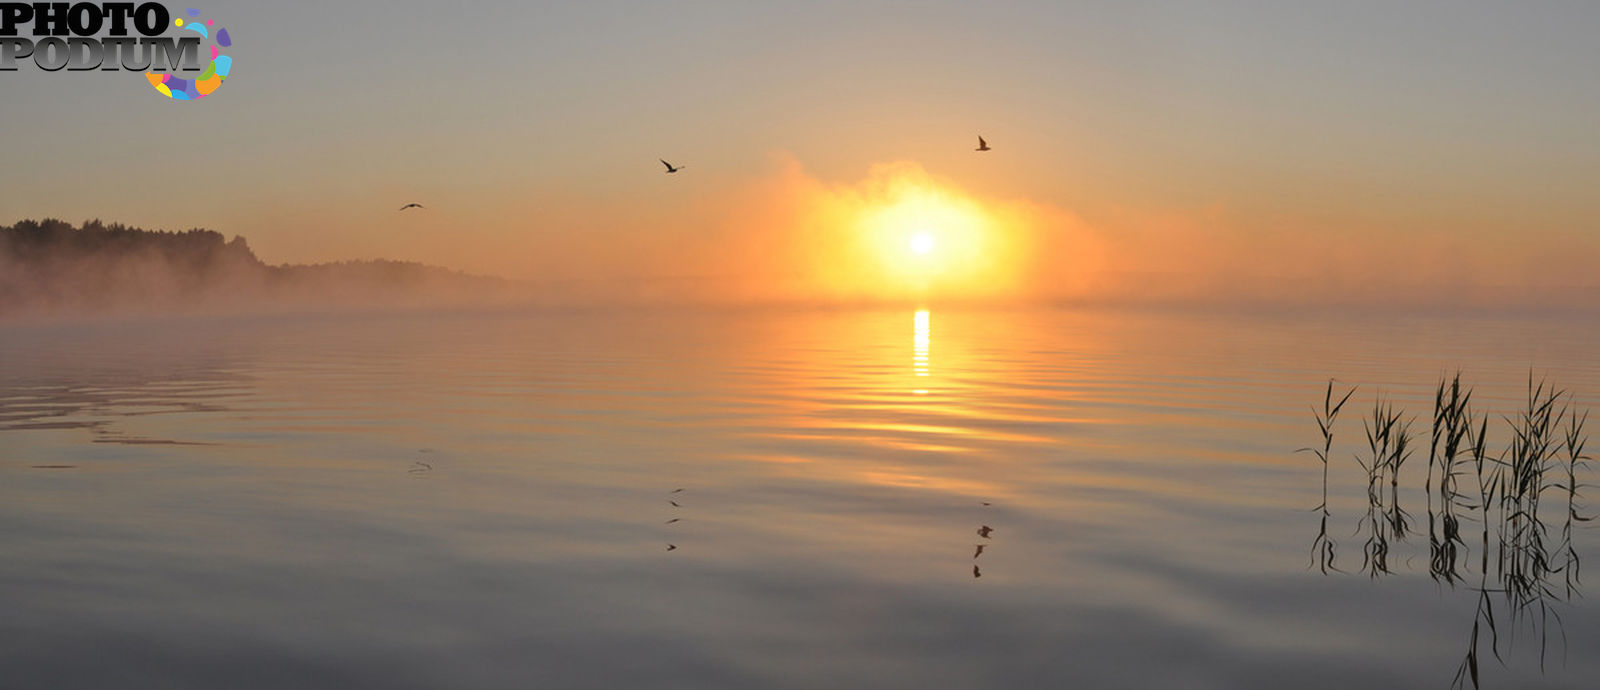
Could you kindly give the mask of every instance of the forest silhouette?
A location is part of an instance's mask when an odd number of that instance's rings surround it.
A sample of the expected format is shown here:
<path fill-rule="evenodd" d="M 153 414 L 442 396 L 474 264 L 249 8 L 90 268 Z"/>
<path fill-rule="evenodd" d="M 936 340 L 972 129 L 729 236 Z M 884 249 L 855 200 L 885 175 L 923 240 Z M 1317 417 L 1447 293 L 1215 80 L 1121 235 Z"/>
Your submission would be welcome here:
<path fill-rule="evenodd" d="M 506 294 L 511 282 L 414 262 L 366 260 L 313 264 L 268 265 L 257 257 L 242 236 L 229 239 L 212 230 L 154 231 L 91 219 L 78 226 L 57 219 L 25 220 L 0 228 L 0 317 L 154 311 L 192 312 L 351 306 L 424 306 L 494 298 Z"/>

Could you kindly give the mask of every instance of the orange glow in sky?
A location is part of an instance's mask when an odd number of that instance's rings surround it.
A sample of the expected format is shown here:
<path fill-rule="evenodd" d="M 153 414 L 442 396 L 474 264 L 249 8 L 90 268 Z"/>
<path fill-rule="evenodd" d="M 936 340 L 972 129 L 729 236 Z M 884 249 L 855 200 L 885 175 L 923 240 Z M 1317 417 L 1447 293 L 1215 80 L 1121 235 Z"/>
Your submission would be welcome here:
<path fill-rule="evenodd" d="M 1012 229 L 1000 226 L 978 202 L 926 178 L 903 172 L 889 180 L 887 198 L 865 204 L 859 211 L 857 232 L 866 246 L 861 278 L 915 291 L 978 289 L 1016 267 L 1004 265 Z"/>
<path fill-rule="evenodd" d="M 736 271 L 713 297 L 736 299 L 908 301 L 1007 298 L 1021 296 L 1035 271 L 1026 249 L 1057 229 L 1073 227 L 1071 222 L 1054 223 L 1039 209 L 1011 201 L 979 197 L 911 162 L 875 165 L 861 183 L 829 184 L 807 175 L 793 159 L 785 159 L 780 174 L 745 191 L 742 202 L 727 208 L 722 242 L 680 250 L 695 255 L 672 260 L 689 271 Z M 1053 257 L 1060 266 L 1076 265 L 1075 257 Z"/>
<path fill-rule="evenodd" d="M 7 156 L 30 165 L 0 168 L 0 225 L 28 218 L 99 219 L 153 229 L 207 228 L 244 238 L 268 264 L 389 258 L 508 278 L 539 299 L 591 302 L 1061 300 L 1114 304 L 1142 302 L 1452 304 L 1523 300 L 1593 304 L 1600 253 L 1599 147 L 1591 146 L 1597 101 L 1590 66 L 1600 61 L 1593 2 L 1529 12 L 1516 3 L 1453 2 L 1451 13 L 1416 4 L 1319 3 L 1315 13 L 1291 3 L 1034 3 L 853 3 L 635 3 L 623 14 L 606 3 L 474 3 L 474 13 L 367 0 L 319 5 L 317 21 L 235 0 L 205 8 L 262 36 L 296 36 L 244 61 L 255 88 L 231 88 L 197 109 L 128 88 L 124 75 L 93 70 L 70 77 L 30 68 L 6 74 L 4 112 Z M 154 159 L 170 170 L 203 171 L 204 192 L 173 204 L 168 182 L 127 184 L 126 166 Z M 313 78 L 333 64 L 364 77 L 360 90 Z M 518 41 L 482 40 L 484 16 L 521 32 Z M 391 14 L 396 20 L 359 36 L 337 29 Z M 225 151 L 127 132 L 181 133 L 184 141 L 228 143 Z M 439 41 L 470 51 L 396 51 Z M 474 98 L 438 98 L 440 82 Z M 667 176 L 661 158 L 686 169 Z M 981 134 L 993 150 L 972 150 Z"/>

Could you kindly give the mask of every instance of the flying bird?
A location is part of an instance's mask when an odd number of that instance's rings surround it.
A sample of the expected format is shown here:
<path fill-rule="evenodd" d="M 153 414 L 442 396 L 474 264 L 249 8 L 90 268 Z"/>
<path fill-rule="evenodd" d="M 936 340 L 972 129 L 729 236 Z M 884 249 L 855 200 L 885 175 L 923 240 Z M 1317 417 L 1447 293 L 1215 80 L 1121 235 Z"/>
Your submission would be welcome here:
<path fill-rule="evenodd" d="M 979 566 L 975 565 L 973 569 L 973 576 L 976 580 L 976 578 L 981 578 L 981 572 Z"/>
<path fill-rule="evenodd" d="M 400 208 L 399 211 L 403 211 L 412 208 L 426 209 L 423 205 L 416 203 L 410 203 Z"/>
<path fill-rule="evenodd" d="M 990 151 L 991 149 L 986 142 L 982 136 L 978 137 L 979 146 L 974 151 L 983 152 Z"/>
<path fill-rule="evenodd" d="M 674 518 L 665 522 L 664 524 L 671 524 L 679 522 L 682 518 Z"/>
<path fill-rule="evenodd" d="M 670 551 L 675 550 L 678 548 L 676 545 L 668 543 L 666 551 Z"/>
<path fill-rule="evenodd" d="M 663 159 L 658 159 L 666 168 L 666 174 L 672 174 L 682 170 L 685 166 L 680 166 L 676 167 L 669 163 Z"/>
<path fill-rule="evenodd" d="M 684 491 L 686 489 L 681 488 L 677 488 L 669 492 L 669 493 L 674 494 L 680 493 Z"/>
<path fill-rule="evenodd" d="M 987 525 L 982 525 L 977 531 L 978 535 L 983 538 L 990 538 L 990 534 L 995 530 Z"/>
<path fill-rule="evenodd" d="M 669 500 L 669 503 L 674 507 L 682 507 L 675 501 L 673 501 Z"/>
<path fill-rule="evenodd" d="M 981 544 L 977 544 L 975 552 L 973 558 L 975 559 L 982 555 L 987 545 Z"/>

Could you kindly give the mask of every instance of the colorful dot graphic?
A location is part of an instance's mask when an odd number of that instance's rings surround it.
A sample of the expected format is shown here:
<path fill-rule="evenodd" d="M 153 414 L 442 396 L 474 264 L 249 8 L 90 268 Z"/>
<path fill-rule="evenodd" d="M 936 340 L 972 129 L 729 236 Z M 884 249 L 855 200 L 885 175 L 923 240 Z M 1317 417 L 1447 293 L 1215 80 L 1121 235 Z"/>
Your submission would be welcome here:
<path fill-rule="evenodd" d="M 183 79 L 168 73 L 145 72 L 145 76 L 152 86 L 160 93 L 175 100 L 197 100 L 215 92 L 230 74 L 232 60 L 230 56 L 221 54 L 220 48 L 230 48 L 233 42 L 226 28 L 214 27 L 214 20 L 207 20 L 202 24 L 197 18 L 201 11 L 190 7 L 185 13 L 192 19 L 175 18 L 174 26 L 197 33 L 202 37 L 213 41 L 211 48 L 211 61 L 203 72 L 193 79 Z"/>

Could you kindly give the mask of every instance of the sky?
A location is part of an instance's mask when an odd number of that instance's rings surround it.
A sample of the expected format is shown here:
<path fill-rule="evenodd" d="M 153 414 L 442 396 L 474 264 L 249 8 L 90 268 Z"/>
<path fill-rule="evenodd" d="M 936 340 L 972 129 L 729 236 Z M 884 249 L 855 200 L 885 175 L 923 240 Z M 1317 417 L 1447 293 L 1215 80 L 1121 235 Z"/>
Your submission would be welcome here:
<path fill-rule="evenodd" d="M 1312 300 L 1452 299 L 1593 287 L 1600 250 L 1600 71 L 1600 5 L 1581 2 L 625 2 L 214 2 L 198 8 L 231 30 L 235 71 L 215 95 L 190 104 L 159 97 L 137 73 L 48 73 L 29 66 L 0 76 L 0 224 L 26 218 L 105 219 L 154 229 L 206 228 L 244 237 L 268 263 L 374 258 L 414 260 L 618 298 L 681 296 L 718 300 L 977 298 Z M 921 256 L 906 241 L 927 234 L 936 248 Z M 686 167 L 669 177 L 658 157 Z M 409 201 L 428 205 L 426 212 L 395 210 Z M 980 134 L 995 150 L 973 152 Z"/>

